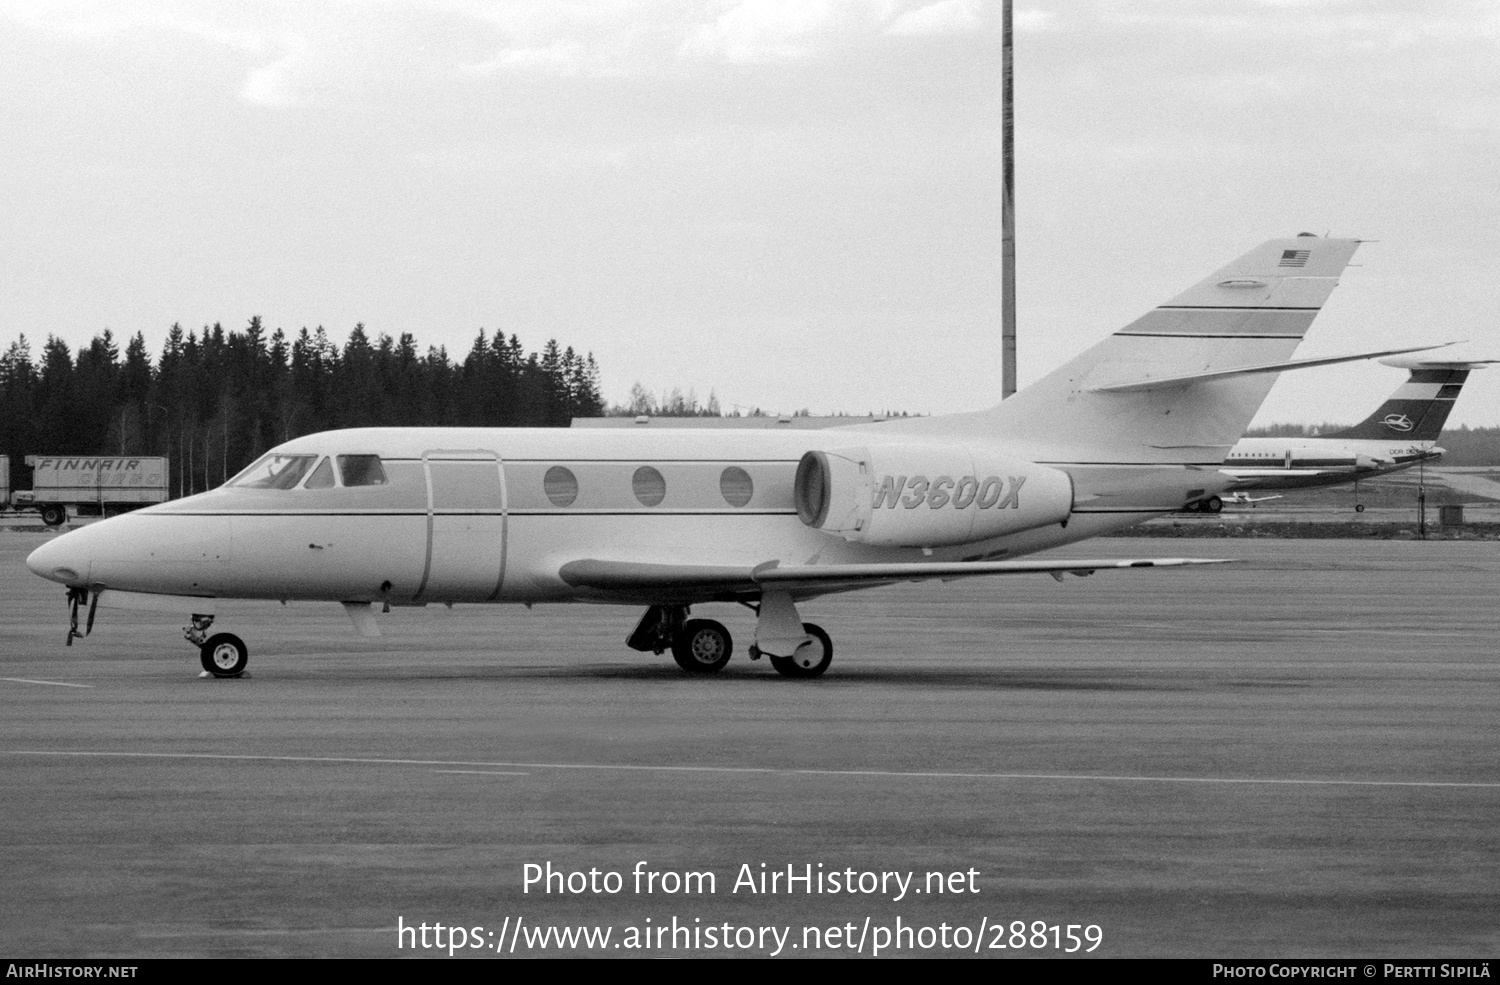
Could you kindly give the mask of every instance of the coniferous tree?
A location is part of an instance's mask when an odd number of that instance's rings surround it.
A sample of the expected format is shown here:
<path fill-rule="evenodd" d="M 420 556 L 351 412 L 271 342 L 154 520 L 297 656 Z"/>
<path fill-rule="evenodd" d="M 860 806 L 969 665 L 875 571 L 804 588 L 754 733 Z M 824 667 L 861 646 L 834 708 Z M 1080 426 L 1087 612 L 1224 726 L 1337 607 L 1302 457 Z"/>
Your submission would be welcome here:
<path fill-rule="evenodd" d="M 442 346 L 421 350 L 413 334 L 370 336 L 362 322 L 354 327 L 341 350 L 322 326 L 290 335 L 278 327 L 270 336 L 258 315 L 237 331 L 216 322 L 194 331 L 172 324 L 154 367 L 140 331 L 128 339 L 123 356 L 112 331 L 106 329 L 74 354 L 62 340 L 49 336 L 38 361 L 23 334 L 0 354 L 0 447 L 19 474 L 21 457 L 30 454 L 160 454 L 170 458 L 169 488 L 175 496 L 214 487 L 273 446 L 302 434 L 343 427 L 464 425 L 481 426 L 566 426 L 573 417 L 600 413 L 599 370 L 593 357 L 550 339 L 540 352 L 527 353 L 517 335 L 480 330 L 464 362 L 456 365 Z M 12 473 L 24 489 L 25 475 Z"/>

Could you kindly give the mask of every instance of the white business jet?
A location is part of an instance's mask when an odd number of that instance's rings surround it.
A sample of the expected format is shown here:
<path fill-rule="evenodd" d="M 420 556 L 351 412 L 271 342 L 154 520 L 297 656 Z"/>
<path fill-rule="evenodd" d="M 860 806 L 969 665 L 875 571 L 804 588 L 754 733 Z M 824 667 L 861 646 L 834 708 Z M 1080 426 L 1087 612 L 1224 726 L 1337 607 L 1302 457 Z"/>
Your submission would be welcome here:
<path fill-rule="evenodd" d="M 1266 243 L 1106 339 L 1038 382 L 986 411 L 811 431 L 368 428 L 314 434 L 286 442 L 216 490 L 144 509 L 62 535 L 29 555 L 31 571 L 69 587 L 74 640 L 83 602 L 91 629 L 96 607 L 151 608 L 191 615 L 185 634 L 213 676 L 235 676 L 246 669 L 248 647 L 233 633 L 209 634 L 219 598 L 341 601 L 358 632 L 378 635 L 374 606 L 509 602 L 597 602 L 647 607 L 627 645 L 672 656 L 688 672 L 716 672 L 731 658 L 731 635 L 719 622 L 688 618 L 691 605 L 740 602 L 756 613 L 752 659 L 764 655 L 786 677 L 814 677 L 827 670 L 834 648 L 822 628 L 802 621 L 799 604 L 828 593 L 894 582 L 1040 572 L 1055 576 L 1212 562 L 1188 560 L 1016 560 L 1023 555 L 1102 534 L 1222 493 L 1234 480 L 1219 468 L 1281 370 L 1390 353 L 1287 362 L 1357 247 L 1357 241 L 1304 236 Z"/>

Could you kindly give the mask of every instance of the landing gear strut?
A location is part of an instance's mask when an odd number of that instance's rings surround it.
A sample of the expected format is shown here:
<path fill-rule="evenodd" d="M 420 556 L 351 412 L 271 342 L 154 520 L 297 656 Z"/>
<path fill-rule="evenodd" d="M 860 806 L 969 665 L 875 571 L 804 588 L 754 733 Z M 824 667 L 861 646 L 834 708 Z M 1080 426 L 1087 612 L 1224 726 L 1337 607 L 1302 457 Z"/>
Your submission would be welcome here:
<path fill-rule="evenodd" d="M 186 641 L 195 646 L 202 646 L 207 638 L 207 631 L 212 625 L 214 621 L 214 615 L 192 614 L 191 623 L 188 627 L 184 627 L 184 637 Z"/>
<path fill-rule="evenodd" d="M 94 592 L 90 601 L 90 594 L 86 588 L 69 588 L 67 594 L 68 603 L 70 607 L 70 622 L 66 643 L 68 647 L 72 646 L 73 640 L 83 638 L 91 633 L 99 598 L 99 592 Z M 78 632 L 78 620 L 80 604 L 85 601 L 89 602 L 85 632 Z"/>

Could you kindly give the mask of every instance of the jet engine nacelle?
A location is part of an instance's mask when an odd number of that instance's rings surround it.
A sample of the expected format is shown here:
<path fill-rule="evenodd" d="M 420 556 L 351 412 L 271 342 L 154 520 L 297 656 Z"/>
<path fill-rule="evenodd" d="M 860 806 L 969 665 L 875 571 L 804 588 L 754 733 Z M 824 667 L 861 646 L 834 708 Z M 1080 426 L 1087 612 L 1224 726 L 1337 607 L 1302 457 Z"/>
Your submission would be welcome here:
<path fill-rule="evenodd" d="M 798 464 L 793 495 L 800 519 L 809 526 L 857 542 L 880 546 L 935 547 L 960 544 L 1066 522 L 1073 506 L 1072 480 L 1064 471 L 1021 460 L 1011 459 L 964 447 L 899 445 L 807 452 Z"/>

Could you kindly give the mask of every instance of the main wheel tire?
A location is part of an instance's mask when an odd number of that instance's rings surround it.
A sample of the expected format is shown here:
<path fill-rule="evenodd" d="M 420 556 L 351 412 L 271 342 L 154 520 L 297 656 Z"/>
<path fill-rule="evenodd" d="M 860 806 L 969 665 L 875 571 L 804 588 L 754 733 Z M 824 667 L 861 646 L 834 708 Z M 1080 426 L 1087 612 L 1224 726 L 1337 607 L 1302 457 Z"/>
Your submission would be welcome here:
<path fill-rule="evenodd" d="M 690 620 L 685 622 L 673 641 L 672 650 L 674 659 L 681 668 L 690 673 L 713 673 L 723 668 L 728 662 L 732 654 L 732 639 L 727 629 L 715 620 Z"/>
<path fill-rule="evenodd" d="M 1202 506 L 1203 510 L 1209 513 L 1216 514 L 1221 512 L 1223 508 L 1223 501 L 1218 495 L 1214 495 L 1203 501 Z"/>
<path fill-rule="evenodd" d="M 51 527 L 59 526 L 67 520 L 66 507 L 58 505 L 48 505 L 41 508 L 41 517 L 45 525 Z"/>
<path fill-rule="evenodd" d="M 248 663 L 248 650 L 243 641 L 237 636 L 227 633 L 220 633 L 209 638 L 200 648 L 201 663 L 204 669 L 215 677 L 237 677 L 244 672 Z"/>
<path fill-rule="evenodd" d="M 804 623 L 803 630 L 814 639 L 804 644 L 790 657 L 771 656 L 770 660 L 774 669 L 783 676 L 795 678 L 813 678 L 822 675 L 831 663 L 833 652 L 832 641 L 825 631 L 817 625 Z"/>

